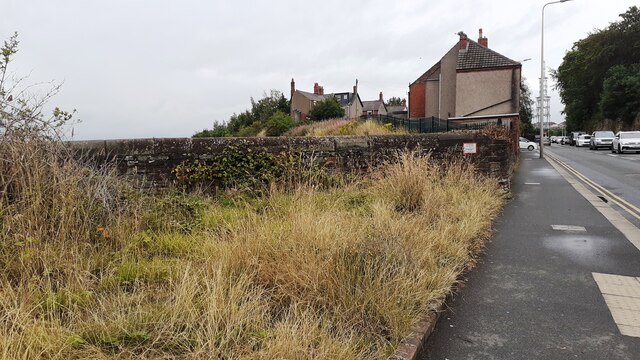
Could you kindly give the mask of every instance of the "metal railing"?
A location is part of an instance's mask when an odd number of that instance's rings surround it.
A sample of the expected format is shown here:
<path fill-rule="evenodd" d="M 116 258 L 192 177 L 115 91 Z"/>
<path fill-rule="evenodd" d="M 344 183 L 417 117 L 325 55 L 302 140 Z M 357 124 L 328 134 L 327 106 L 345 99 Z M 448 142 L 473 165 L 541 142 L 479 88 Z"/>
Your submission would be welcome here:
<path fill-rule="evenodd" d="M 430 133 L 447 132 L 455 130 L 478 130 L 488 126 L 506 126 L 501 121 L 497 120 L 478 121 L 442 119 L 437 117 L 415 118 L 410 119 L 395 117 L 387 115 L 370 115 L 366 116 L 361 116 L 361 120 L 375 120 L 383 124 L 390 124 L 395 128 L 403 128 L 412 133 Z"/>

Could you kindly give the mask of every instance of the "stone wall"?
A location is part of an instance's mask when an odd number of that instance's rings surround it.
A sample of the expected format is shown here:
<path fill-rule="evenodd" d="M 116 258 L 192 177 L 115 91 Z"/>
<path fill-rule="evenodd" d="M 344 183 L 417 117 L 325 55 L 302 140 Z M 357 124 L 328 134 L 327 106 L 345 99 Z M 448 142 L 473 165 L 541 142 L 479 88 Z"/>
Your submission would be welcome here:
<path fill-rule="evenodd" d="M 219 138 L 168 138 L 78 141 L 70 143 L 71 147 L 84 159 L 94 165 L 115 164 L 119 174 L 150 180 L 151 184 L 159 185 L 173 180 L 172 170 L 184 161 L 211 159 L 212 155 L 219 153 L 228 146 L 232 145 L 239 151 L 246 149 L 261 149 L 276 154 L 287 152 L 299 153 L 307 157 L 312 157 L 321 164 L 336 171 L 364 171 L 395 157 L 401 151 L 406 149 L 419 150 L 423 153 L 430 153 L 435 159 L 469 158 L 481 172 L 494 177 L 506 185 L 511 175 L 514 153 L 508 140 L 491 138 L 469 133 L 459 134 L 448 133 L 442 134 L 389 135 L 375 136 L 303 137 Z M 477 142 L 477 155 L 463 155 L 463 143 Z"/>

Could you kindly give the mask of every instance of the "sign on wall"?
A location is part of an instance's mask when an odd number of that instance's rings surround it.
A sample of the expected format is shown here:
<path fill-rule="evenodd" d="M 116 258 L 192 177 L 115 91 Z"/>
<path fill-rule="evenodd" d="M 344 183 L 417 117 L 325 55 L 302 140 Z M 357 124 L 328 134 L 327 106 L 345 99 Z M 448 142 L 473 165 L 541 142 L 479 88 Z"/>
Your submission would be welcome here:
<path fill-rule="evenodd" d="M 463 154 L 477 154 L 477 143 L 473 142 L 467 142 L 463 143 Z"/>

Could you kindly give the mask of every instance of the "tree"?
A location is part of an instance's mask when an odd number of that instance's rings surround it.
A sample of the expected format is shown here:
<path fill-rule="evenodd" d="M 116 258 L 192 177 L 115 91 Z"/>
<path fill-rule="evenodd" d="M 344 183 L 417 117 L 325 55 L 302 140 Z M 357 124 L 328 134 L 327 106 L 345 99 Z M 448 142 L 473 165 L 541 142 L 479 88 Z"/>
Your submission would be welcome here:
<path fill-rule="evenodd" d="M 604 116 L 614 119 L 619 119 L 630 125 L 640 111 L 640 64 L 633 64 L 631 65 L 616 65 L 610 69 L 603 84 L 603 89 L 600 104 L 600 109 Z"/>
<path fill-rule="evenodd" d="M 521 136 L 529 139 L 533 139 L 535 135 L 535 131 L 534 127 L 532 123 L 533 113 L 533 106 L 534 102 L 531 97 L 531 91 L 526 83 L 526 79 L 523 78 L 520 85 L 520 109 L 519 113 L 520 117 L 520 128 Z"/>
<path fill-rule="evenodd" d="M 267 136 L 280 136 L 292 128 L 296 125 L 292 118 L 287 114 L 281 111 L 276 111 L 266 123 L 265 127 Z"/>
<path fill-rule="evenodd" d="M 214 122 L 213 128 L 210 130 L 205 129 L 199 132 L 195 133 L 192 137 L 196 138 L 203 137 L 224 137 L 229 136 L 229 130 L 225 124 L 222 124 L 216 121 L 217 122 Z"/>
<path fill-rule="evenodd" d="M 317 102 L 315 106 L 311 109 L 309 113 L 309 117 L 314 121 L 319 121 L 332 118 L 340 118 L 345 116 L 345 111 L 335 97 L 331 96 L 327 96 L 324 100 Z"/>
<path fill-rule="evenodd" d="M 36 138 L 52 140 L 60 140 L 66 135 L 64 131 L 75 113 L 75 109 L 70 112 L 64 111 L 59 108 L 55 107 L 51 116 L 45 116 L 43 110 L 48 101 L 57 94 L 62 85 L 55 85 L 41 96 L 37 94 L 27 94 L 27 89 L 33 89 L 34 85 L 26 86 L 21 90 L 21 84 L 26 77 L 8 80 L 7 76 L 8 66 L 14 56 L 18 51 L 18 34 L 16 31 L 0 49 L 0 135 L 0 141 L 10 138 L 26 140 L 30 138 Z"/>
<path fill-rule="evenodd" d="M 613 74 L 609 71 L 616 65 L 629 66 L 640 63 L 640 11 L 637 6 L 633 6 L 620 16 L 621 20 L 610 24 L 606 29 L 597 30 L 584 39 L 575 42 L 571 50 L 567 52 L 562 63 L 557 70 L 553 72 L 562 101 L 565 105 L 565 111 L 568 130 L 585 129 L 595 120 L 604 116 L 603 112 L 607 107 L 606 103 L 603 109 L 602 100 L 605 80 L 613 76 L 609 84 L 609 91 L 613 91 L 613 87 L 619 87 L 622 79 L 618 77 L 633 75 L 619 69 Z M 617 100 L 623 103 L 633 102 L 633 94 L 617 93 L 622 97 Z M 608 116 L 620 116 L 614 112 L 607 112 Z M 619 85 L 614 86 L 613 81 Z"/>
<path fill-rule="evenodd" d="M 264 128 L 267 122 L 275 113 L 280 112 L 287 114 L 290 112 L 290 101 L 285 98 L 281 91 L 275 90 L 271 90 L 268 96 L 265 92 L 262 99 L 256 101 L 250 97 L 251 109 L 243 111 L 239 114 L 233 114 L 230 118 L 226 125 L 215 122 L 214 127 L 211 131 L 206 129 L 195 134 L 194 137 L 223 136 L 255 136 Z"/>
<path fill-rule="evenodd" d="M 401 97 L 392 97 L 388 99 L 386 103 L 387 106 L 401 106 L 403 102 L 403 101 L 407 101 L 404 99 L 399 98 Z"/>

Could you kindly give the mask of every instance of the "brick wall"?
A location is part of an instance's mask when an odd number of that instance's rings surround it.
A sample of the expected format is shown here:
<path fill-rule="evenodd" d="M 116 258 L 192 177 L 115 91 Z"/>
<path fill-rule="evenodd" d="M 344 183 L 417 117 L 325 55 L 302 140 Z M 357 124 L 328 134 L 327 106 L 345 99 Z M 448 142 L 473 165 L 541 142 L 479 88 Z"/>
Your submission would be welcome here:
<path fill-rule="evenodd" d="M 495 177 L 502 182 L 508 183 L 515 157 L 508 140 L 490 138 L 468 133 L 454 134 L 441 134 L 390 135 L 378 136 L 302 137 L 222 138 L 174 138 L 76 141 L 69 144 L 84 159 L 94 165 L 109 163 L 115 164 L 119 174 L 150 180 L 152 184 L 162 184 L 173 180 L 172 170 L 182 162 L 196 159 L 207 160 L 231 144 L 240 151 L 244 149 L 261 149 L 277 154 L 287 151 L 312 156 L 321 164 L 336 171 L 365 171 L 395 157 L 399 151 L 407 149 L 419 149 L 424 153 L 431 153 L 434 159 L 450 159 L 456 157 L 468 157 L 482 173 Z M 475 142 L 478 146 L 478 155 L 462 155 L 462 147 L 464 142 Z"/>
<path fill-rule="evenodd" d="M 416 118 L 425 117 L 426 93 L 425 82 L 416 82 L 411 84 L 409 88 L 409 118 Z"/>

